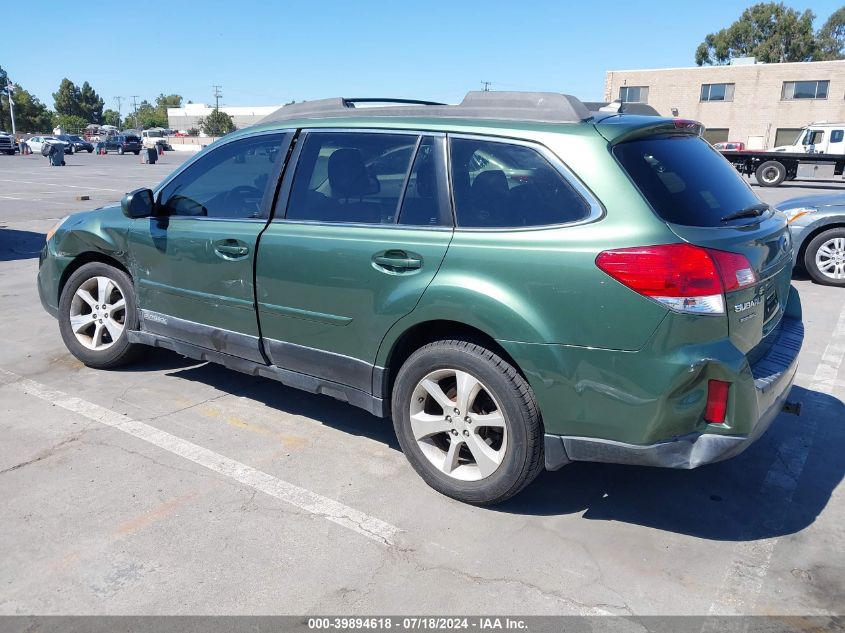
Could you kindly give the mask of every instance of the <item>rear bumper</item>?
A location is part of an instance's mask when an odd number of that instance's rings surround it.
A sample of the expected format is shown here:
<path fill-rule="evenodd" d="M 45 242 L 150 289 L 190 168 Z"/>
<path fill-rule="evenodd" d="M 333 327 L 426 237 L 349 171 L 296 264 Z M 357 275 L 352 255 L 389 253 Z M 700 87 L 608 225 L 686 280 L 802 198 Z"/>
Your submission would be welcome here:
<path fill-rule="evenodd" d="M 732 435 L 715 432 L 692 433 L 649 445 L 629 444 L 612 440 L 545 434 L 545 465 L 547 470 L 555 470 L 572 461 L 588 461 L 687 469 L 727 459 L 738 455 L 765 433 L 785 404 L 797 371 L 798 355 L 803 341 L 804 329 L 801 319 L 784 316 L 778 339 L 767 354 L 751 368 L 758 407 L 757 421 L 746 435 Z"/>

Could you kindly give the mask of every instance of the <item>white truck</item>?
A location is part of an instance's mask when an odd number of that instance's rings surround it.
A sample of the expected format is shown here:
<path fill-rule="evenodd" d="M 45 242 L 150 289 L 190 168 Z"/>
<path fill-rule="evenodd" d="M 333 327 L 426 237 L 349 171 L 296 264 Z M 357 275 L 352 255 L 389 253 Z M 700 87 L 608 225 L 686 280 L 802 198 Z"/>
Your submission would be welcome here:
<path fill-rule="evenodd" d="M 161 145 L 165 151 L 172 151 L 172 147 L 167 140 L 166 131 L 161 128 L 153 128 L 141 131 L 142 144 L 144 148 L 154 148 L 158 145 Z"/>
<path fill-rule="evenodd" d="M 4 131 L 0 130 L 0 152 L 5 153 L 9 155 L 14 155 L 17 147 L 16 141 L 14 137 L 10 134 Z"/>
<path fill-rule="evenodd" d="M 739 171 L 749 177 L 754 173 L 760 186 L 772 187 L 780 185 L 784 180 L 829 180 L 842 175 L 845 168 L 845 123 L 818 122 L 802 128 L 793 145 L 778 146 L 769 151 L 722 151 L 725 158 L 735 165 Z"/>

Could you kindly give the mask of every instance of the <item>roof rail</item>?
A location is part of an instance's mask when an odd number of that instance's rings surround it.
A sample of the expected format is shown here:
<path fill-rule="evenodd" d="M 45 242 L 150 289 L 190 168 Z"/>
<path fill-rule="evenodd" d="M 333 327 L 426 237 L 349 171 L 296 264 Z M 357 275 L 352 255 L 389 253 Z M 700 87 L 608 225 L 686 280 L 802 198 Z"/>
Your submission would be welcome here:
<path fill-rule="evenodd" d="M 401 117 L 464 118 L 562 123 L 577 123 L 591 118 L 591 114 L 581 101 L 574 96 L 557 93 L 525 92 L 470 91 L 459 105 L 447 105 L 434 102 L 399 99 L 365 98 L 335 98 L 309 101 L 283 106 L 262 120 L 263 123 L 300 119 L 316 119 L 346 117 Z M 384 103 L 401 105 L 361 108 L 356 108 L 354 103 Z"/>

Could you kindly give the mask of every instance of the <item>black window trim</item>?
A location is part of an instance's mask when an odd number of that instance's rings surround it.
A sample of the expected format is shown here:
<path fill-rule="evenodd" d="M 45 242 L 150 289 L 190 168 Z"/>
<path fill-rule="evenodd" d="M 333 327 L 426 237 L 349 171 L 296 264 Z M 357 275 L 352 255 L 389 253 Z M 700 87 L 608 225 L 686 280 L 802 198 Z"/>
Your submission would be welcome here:
<path fill-rule="evenodd" d="M 495 135 L 455 133 L 448 133 L 447 137 L 447 146 L 449 154 L 448 168 L 450 197 L 452 201 L 453 217 L 456 231 L 479 232 L 505 232 L 550 230 L 592 223 L 604 217 L 605 213 L 605 208 L 598 198 L 555 153 L 538 141 Z M 448 140 L 452 138 L 484 141 L 523 146 L 536 151 L 549 162 L 552 166 L 587 204 L 590 210 L 588 216 L 579 220 L 568 222 L 544 225 L 504 227 L 462 227 L 458 224 L 451 177 L 451 144 Z"/>
<path fill-rule="evenodd" d="M 282 142 L 270 173 L 265 190 L 262 196 L 260 216 L 255 218 L 231 218 L 200 216 L 163 215 L 158 217 L 165 218 L 169 221 L 200 220 L 211 222 L 246 222 L 267 224 L 271 217 L 280 179 L 289 155 L 291 146 L 296 139 L 298 130 L 294 128 L 283 128 L 240 135 L 230 139 L 222 139 L 200 151 L 167 177 L 153 189 L 154 207 L 158 208 L 161 192 L 175 179 L 204 157 L 234 142 L 259 138 L 266 136 L 280 135 Z"/>
<path fill-rule="evenodd" d="M 444 149 L 447 145 L 445 132 L 402 128 L 368 128 L 318 127 L 316 128 L 302 128 L 298 130 L 295 146 L 287 163 L 295 168 L 285 170 L 281 187 L 271 214 L 271 222 L 290 224 L 303 224 L 317 226 L 379 228 L 401 230 L 454 231 L 454 212 L 452 213 L 453 225 L 443 224 L 434 226 L 424 225 L 403 225 L 398 223 L 398 214 L 392 224 L 352 222 L 328 222 L 321 220 L 287 219 L 287 212 L 293 182 L 304 142 L 310 134 L 332 133 L 336 134 L 359 133 L 370 133 L 417 136 L 416 148 L 425 137 L 442 138 Z M 450 189 L 448 162 L 443 157 L 441 168 L 446 170 L 445 182 L 447 182 Z M 407 174 L 400 203 L 404 200 L 404 196 L 407 185 Z M 412 169 L 414 160 L 411 160 L 409 169 Z M 411 158 L 417 157 L 415 152 Z"/>

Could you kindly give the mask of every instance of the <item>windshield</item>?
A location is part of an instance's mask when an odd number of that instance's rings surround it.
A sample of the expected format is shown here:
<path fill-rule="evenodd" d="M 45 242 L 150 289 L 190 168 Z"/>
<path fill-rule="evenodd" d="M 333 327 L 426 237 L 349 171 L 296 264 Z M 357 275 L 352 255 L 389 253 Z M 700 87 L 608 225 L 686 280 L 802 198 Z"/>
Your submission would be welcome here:
<path fill-rule="evenodd" d="M 664 136 L 626 142 L 614 147 L 613 153 L 655 211 L 666 222 L 690 226 L 708 227 L 725 225 L 722 218 L 761 203 L 759 199 L 746 184 L 733 166 L 705 141 L 696 136 Z"/>

